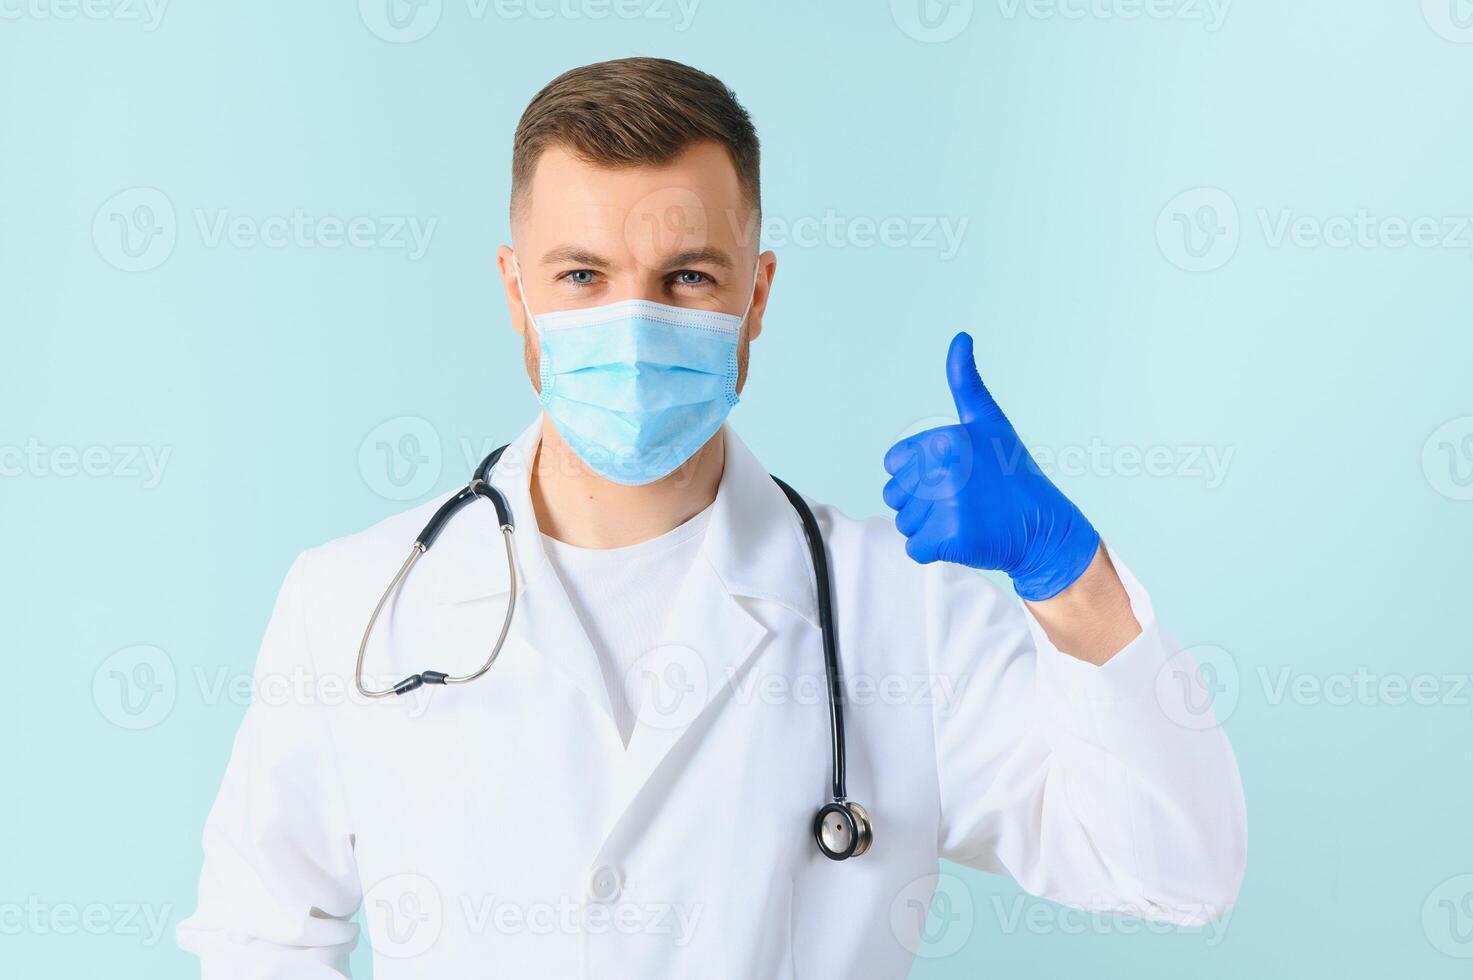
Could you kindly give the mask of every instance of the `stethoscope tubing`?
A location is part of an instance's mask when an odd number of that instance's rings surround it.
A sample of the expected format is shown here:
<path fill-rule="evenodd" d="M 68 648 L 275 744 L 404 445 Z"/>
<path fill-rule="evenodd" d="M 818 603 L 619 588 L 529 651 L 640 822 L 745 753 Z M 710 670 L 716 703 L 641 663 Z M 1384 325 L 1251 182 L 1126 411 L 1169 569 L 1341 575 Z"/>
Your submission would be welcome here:
<path fill-rule="evenodd" d="M 816 583 L 816 598 L 829 699 L 832 757 L 832 793 L 835 801 L 846 800 L 845 732 L 842 706 L 843 689 L 833 617 L 833 607 L 828 562 L 822 535 L 814 515 L 799 493 L 775 475 L 773 480 L 784 493 L 799 517 L 809 550 Z"/>
<path fill-rule="evenodd" d="M 475 470 L 472 480 L 437 509 L 414 542 L 409 554 L 377 602 L 360 641 L 355 670 L 355 686 L 362 696 L 373 699 L 405 694 L 425 684 L 464 684 L 482 677 L 494 665 L 506 641 L 516 607 L 517 581 L 513 517 L 504 496 L 489 481 L 490 473 L 507 447 L 502 446 L 487 456 Z M 432 670 L 413 674 L 389 688 L 375 691 L 363 683 L 363 668 L 369 643 L 381 614 L 418 561 L 429 550 L 453 515 L 477 497 L 488 498 L 496 509 L 505 548 L 509 580 L 507 606 L 498 637 L 484 663 L 470 674 L 454 675 Z M 869 849 L 869 816 L 847 800 L 843 686 L 838 653 L 829 565 L 821 529 L 806 501 L 789 484 L 772 476 L 797 514 L 808 548 L 815 580 L 816 600 L 828 693 L 832 765 L 832 802 L 821 811 L 814 831 L 827 855 L 838 860 Z M 839 854 L 825 847 L 820 830 L 824 812 L 844 809 L 856 835 L 861 822 L 864 833 Z"/>
<path fill-rule="evenodd" d="M 355 686 L 360 695 L 372 699 L 404 694 L 426 684 L 463 684 L 477 679 L 487 673 L 497 660 L 508 636 L 516 606 L 518 578 L 515 559 L 514 524 L 510 508 L 502 494 L 487 479 L 491 469 L 507 447 L 502 446 L 486 457 L 477 468 L 471 481 L 438 508 L 416 538 L 408 556 L 379 599 L 361 638 L 355 669 Z M 485 497 L 491 501 L 497 513 L 505 549 L 508 573 L 508 602 L 498 637 L 488 656 L 479 668 L 465 675 L 451 675 L 444 672 L 428 670 L 411 675 L 389 688 L 378 690 L 368 688 L 363 682 L 363 665 L 374 628 L 384 608 L 422 555 L 428 552 L 452 516 L 477 497 Z"/>

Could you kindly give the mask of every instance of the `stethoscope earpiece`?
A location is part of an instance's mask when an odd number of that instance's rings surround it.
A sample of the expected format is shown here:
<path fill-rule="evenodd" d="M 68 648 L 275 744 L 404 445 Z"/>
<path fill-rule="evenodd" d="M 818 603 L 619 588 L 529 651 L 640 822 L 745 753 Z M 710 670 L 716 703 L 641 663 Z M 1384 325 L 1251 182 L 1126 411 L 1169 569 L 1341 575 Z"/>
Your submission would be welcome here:
<path fill-rule="evenodd" d="M 824 855 L 832 860 L 840 861 L 859 856 L 868 851 L 873 839 L 871 823 L 866 810 L 857 803 L 849 801 L 833 801 L 819 810 L 814 821 L 814 836 L 819 848 Z"/>

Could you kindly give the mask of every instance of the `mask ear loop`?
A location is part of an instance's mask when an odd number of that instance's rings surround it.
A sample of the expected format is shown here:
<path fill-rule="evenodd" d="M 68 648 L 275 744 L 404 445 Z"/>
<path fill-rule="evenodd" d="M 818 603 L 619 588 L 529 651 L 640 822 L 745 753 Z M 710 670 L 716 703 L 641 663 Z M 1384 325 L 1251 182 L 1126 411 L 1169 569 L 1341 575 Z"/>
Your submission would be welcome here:
<path fill-rule="evenodd" d="M 760 274 L 760 256 L 759 261 L 754 269 L 754 273 L 749 291 L 749 300 L 739 321 L 738 329 L 745 325 L 747 317 L 750 313 L 755 302 L 755 290 Z"/>
<path fill-rule="evenodd" d="M 520 273 L 519 262 L 515 252 L 513 258 L 514 275 L 517 283 L 521 303 L 531 323 L 535 330 L 536 322 L 535 316 L 531 311 L 526 299 L 525 290 Z"/>
<path fill-rule="evenodd" d="M 519 260 L 513 252 L 513 267 L 521 303 L 528 319 L 528 326 L 534 330 L 538 330 L 535 315 L 531 310 L 525 292 L 525 288 L 520 273 Z M 547 404 L 546 399 L 549 388 L 547 373 L 545 369 L 545 355 L 539 354 L 539 361 L 538 396 L 543 405 Z M 539 348 L 541 345 L 541 338 L 539 334 Z"/>

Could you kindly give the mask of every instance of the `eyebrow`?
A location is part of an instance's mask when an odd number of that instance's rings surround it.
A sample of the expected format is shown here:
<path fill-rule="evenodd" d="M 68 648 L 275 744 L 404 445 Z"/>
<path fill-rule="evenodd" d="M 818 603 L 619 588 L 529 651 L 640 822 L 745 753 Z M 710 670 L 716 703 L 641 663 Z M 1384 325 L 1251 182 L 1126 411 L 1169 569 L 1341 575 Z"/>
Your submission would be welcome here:
<path fill-rule="evenodd" d="M 719 248 L 708 246 L 700 248 L 690 249 L 677 253 L 666 260 L 662 268 L 668 270 L 674 270 L 686 266 L 702 264 L 712 265 L 724 269 L 731 269 L 734 264 L 726 252 Z"/>
<path fill-rule="evenodd" d="M 570 263 L 591 267 L 606 268 L 611 263 L 605 258 L 586 249 L 573 245 L 560 245 L 545 253 L 541 260 L 544 265 Z"/>
<path fill-rule="evenodd" d="M 683 250 L 671 256 L 662 263 L 662 268 L 667 271 L 675 270 L 692 265 L 705 264 L 727 269 L 734 268 L 734 262 L 724 250 L 711 246 Z M 550 250 L 542 256 L 541 262 L 545 265 L 553 265 L 569 263 L 592 268 L 609 268 L 612 262 L 602 256 L 576 245 L 560 245 Z"/>

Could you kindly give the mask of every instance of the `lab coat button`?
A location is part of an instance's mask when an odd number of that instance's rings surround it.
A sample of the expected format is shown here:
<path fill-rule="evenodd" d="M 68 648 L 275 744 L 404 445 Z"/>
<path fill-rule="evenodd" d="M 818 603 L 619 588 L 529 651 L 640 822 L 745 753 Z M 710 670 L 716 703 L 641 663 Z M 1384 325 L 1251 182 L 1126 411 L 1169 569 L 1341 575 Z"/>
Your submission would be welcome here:
<path fill-rule="evenodd" d="M 621 883 L 619 874 L 614 870 L 606 866 L 601 866 L 594 869 L 590 876 L 588 887 L 589 895 L 594 901 L 605 903 L 614 901 L 618 896 L 621 890 Z"/>

